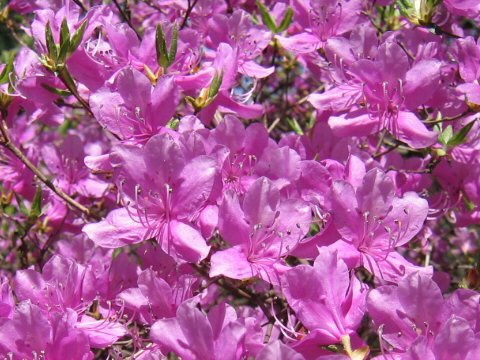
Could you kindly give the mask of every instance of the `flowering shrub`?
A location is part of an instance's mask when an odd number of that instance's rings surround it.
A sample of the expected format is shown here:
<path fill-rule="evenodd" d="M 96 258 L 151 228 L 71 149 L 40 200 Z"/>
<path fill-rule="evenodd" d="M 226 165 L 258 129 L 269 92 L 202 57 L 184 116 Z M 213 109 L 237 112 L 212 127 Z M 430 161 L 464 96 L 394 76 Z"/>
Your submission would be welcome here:
<path fill-rule="evenodd" d="M 3 38 L 0 71 L 0 359 L 200 359 L 324 359 L 480 359 L 480 269 L 479 265 L 480 183 L 480 43 L 480 2 L 473 0 L 226 0 L 63 0 L 13 0 L 0 11 Z"/>

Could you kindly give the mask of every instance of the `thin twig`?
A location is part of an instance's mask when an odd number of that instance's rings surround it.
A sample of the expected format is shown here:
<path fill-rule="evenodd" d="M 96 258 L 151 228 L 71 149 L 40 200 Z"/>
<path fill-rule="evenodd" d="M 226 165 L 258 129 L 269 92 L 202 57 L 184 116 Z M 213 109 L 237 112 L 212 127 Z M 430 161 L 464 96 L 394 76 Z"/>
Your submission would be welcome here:
<path fill-rule="evenodd" d="M 54 185 L 51 180 L 36 167 L 23 153 L 11 140 L 9 135 L 8 128 L 4 119 L 3 118 L 0 127 L 0 132 L 2 136 L 2 139 L 0 139 L 0 144 L 2 145 L 15 155 L 21 162 L 35 174 L 38 179 L 42 182 L 49 188 L 58 196 L 73 208 L 80 211 L 88 217 L 93 217 L 89 209 L 76 201 L 62 190 Z"/>
<path fill-rule="evenodd" d="M 58 73 L 58 77 L 67 88 L 70 92 L 77 100 L 88 113 L 91 117 L 95 117 L 90 107 L 88 102 L 84 99 L 81 96 L 76 88 L 71 86 L 69 82 L 66 78 L 68 75 L 71 79 L 71 77 L 65 67 L 61 72 Z"/>
<path fill-rule="evenodd" d="M 398 143 L 394 145 L 382 152 L 374 154 L 372 157 L 375 159 L 377 159 L 387 154 L 396 149 L 400 146 L 400 143 Z"/>
<path fill-rule="evenodd" d="M 274 325 L 274 323 L 273 322 L 269 322 L 267 328 L 263 341 L 264 344 L 268 344 L 269 340 L 270 340 Z"/>
<path fill-rule="evenodd" d="M 381 132 L 381 134 L 377 144 L 375 152 L 378 153 L 380 150 L 385 138 L 387 131 L 388 130 L 384 129 Z"/>
<path fill-rule="evenodd" d="M 400 47 L 411 60 L 414 61 L 416 60 L 415 56 L 411 53 L 411 51 L 407 49 L 407 48 L 401 41 L 397 41 L 397 43 Z"/>
<path fill-rule="evenodd" d="M 188 19 L 195 6 L 198 1 L 199 0 L 194 0 L 192 3 L 191 0 L 188 0 L 188 6 L 182 22 L 180 29 L 184 29 L 186 25 Z"/>
<path fill-rule="evenodd" d="M 132 24 L 130 19 L 125 12 L 121 7 L 117 0 L 112 0 L 119 12 L 121 16 L 128 25 L 135 33 L 138 39 L 141 41 L 142 39 L 141 35 L 138 32 L 136 28 Z"/>
<path fill-rule="evenodd" d="M 84 12 L 87 12 L 88 10 L 84 4 L 79 0 L 73 0 L 73 2 L 79 6 Z"/>
<path fill-rule="evenodd" d="M 192 264 L 193 267 L 204 277 L 209 280 L 213 280 L 213 282 L 225 290 L 235 295 L 246 299 L 253 302 L 258 305 L 266 317 L 269 322 L 274 322 L 275 318 L 271 314 L 264 302 L 265 297 L 259 294 L 252 293 L 252 292 L 245 288 L 236 287 L 228 282 L 225 278 L 219 277 L 210 278 L 207 271 L 205 271 L 202 267 L 198 265 Z"/>
<path fill-rule="evenodd" d="M 444 122 L 448 122 L 453 121 L 471 114 L 471 112 L 472 111 L 468 110 L 462 113 L 451 117 L 447 117 L 437 120 L 424 121 L 424 124 L 436 124 Z"/>
<path fill-rule="evenodd" d="M 311 94 L 310 92 L 309 94 L 305 96 L 299 100 L 297 102 L 295 105 L 300 105 L 306 102 Z M 321 91 L 324 90 L 325 86 L 322 84 L 311 93 L 316 93 Z"/>
<path fill-rule="evenodd" d="M 20 43 L 23 47 L 31 49 L 33 49 L 33 46 L 26 43 L 17 32 L 18 31 L 22 31 L 16 25 L 14 21 L 10 19 L 7 19 L 4 23 L 7 28 L 10 32 L 13 38 Z"/>
<path fill-rule="evenodd" d="M 163 14 L 166 14 L 166 12 L 158 6 L 154 4 L 149 0 L 144 0 L 141 2 L 145 3 L 145 4 L 153 9 L 158 11 Z"/>
<path fill-rule="evenodd" d="M 268 133 L 271 133 L 275 128 L 281 120 L 281 118 L 279 117 L 277 117 L 268 128 Z"/>
<path fill-rule="evenodd" d="M 234 10 L 230 1 L 231 0 L 225 0 L 227 7 L 227 14 L 232 14 Z"/>
<path fill-rule="evenodd" d="M 377 24 L 376 23 L 370 11 L 361 11 L 361 14 L 366 16 L 369 20 L 372 26 L 376 29 L 379 34 L 383 34 L 384 32 L 382 28 Z"/>

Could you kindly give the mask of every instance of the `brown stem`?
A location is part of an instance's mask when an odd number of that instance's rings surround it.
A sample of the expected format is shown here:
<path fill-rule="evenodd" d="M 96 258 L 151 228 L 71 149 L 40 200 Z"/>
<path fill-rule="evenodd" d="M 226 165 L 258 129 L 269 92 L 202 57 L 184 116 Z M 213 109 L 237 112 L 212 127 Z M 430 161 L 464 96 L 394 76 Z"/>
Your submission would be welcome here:
<path fill-rule="evenodd" d="M 384 128 L 381 132 L 380 137 L 377 144 L 376 148 L 375 153 L 378 153 L 380 150 L 385 138 L 387 130 L 385 129 Z"/>
<path fill-rule="evenodd" d="M 73 2 L 79 6 L 84 12 L 87 12 L 88 10 L 84 4 L 79 0 L 73 0 Z"/>
<path fill-rule="evenodd" d="M 193 9 L 198 1 L 199 0 L 194 0 L 192 3 L 191 0 L 188 0 L 188 6 L 185 14 L 181 25 L 180 28 L 181 29 L 185 28 L 188 18 L 193 10 Z"/>
<path fill-rule="evenodd" d="M 225 0 L 227 7 L 227 14 L 232 14 L 234 10 L 230 1 L 231 0 Z"/>
<path fill-rule="evenodd" d="M 74 84 L 75 84 L 73 79 L 68 71 L 66 67 L 65 67 L 58 73 L 58 77 L 71 93 L 88 113 L 91 117 L 95 117 L 87 101 L 81 97 L 76 88 Z"/>
<path fill-rule="evenodd" d="M 2 136 L 2 139 L 0 139 L 0 144 L 6 148 L 18 158 L 28 168 L 35 174 L 38 179 L 42 182 L 49 188 L 59 197 L 63 200 L 69 205 L 73 208 L 78 210 L 90 218 L 92 215 L 89 209 L 76 201 L 62 190 L 54 185 L 51 180 L 36 167 L 23 153 L 11 140 L 5 120 L 3 117 L 0 127 L 0 132 Z"/>
<path fill-rule="evenodd" d="M 383 32 L 384 32 L 382 28 L 376 24 L 375 20 L 372 15 L 371 11 L 369 9 L 368 13 L 367 11 L 362 11 L 361 14 L 365 15 L 369 20 L 372 26 L 376 29 L 378 34 L 383 34 Z"/>
<path fill-rule="evenodd" d="M 274 323 L 276 319 L 272 316 L 265 303 L 265 296 L 261 296 L 260 294 L 256 294 L 245 288 L 236 287 L 236 286 L 230 283 L 225 279 L 220 277 L 212 278 L 209 277 L 208 272 L 204 270 L 201 266 L 193 264 L 192 266 L 204 277 L 209 280 L 216 284 L 225 290 L 235 295 L 246 299 L 255 303 L 262 311 L 266 317 L 269 323 Z"/>
<path fill-rule="evenodd" d="M 264 336 L 263 342 L 264 344 L 268 344 L 269 340 L 270 340 L 274 325 L 274 322 L 269 322 L 267 328 L 266 332 Z"/>
<path fill-rule="evenodd" d="M 400 146 L 400 143 L 398 143 L 394 145 L 387 149 L 382 152 L 378 153 L 378 152 L 372 156 L 375 159 L 377 159 L 387 154 L 396 149 Z"/>
<path fill-rule="evenodd" d="M 121 7 L 117 0 L 113 0 L 113 2 L 118 10 L 121 16 L 128 25 L 135 33 L 138 39 L 141 41 L 142 39 L 141 35 L 138 32 L 136 28 L 132 24 L 130 19 L 125 12 Z"/>
<path fill-rule="evenodd" d="M 469 115 L 474 113 L 470 110 L 468 110 L 464 112 L 451 117 L 447 117 L 437 120 L 424 121 L 424 124 L 436 124 L 446 122 L 454 121 L 458 119 Z"/>
<path fill-rule="evenodd" d="M 415 61 L 416 60 L 414 55 L 411 52 L 401 41 L 397 41 L 397 43 L 409 58 L 413 61 Z"/>
<path fill-rule="evenodd" d="M 152 1 L 148 0 L 143 0 L 142 2 L 144 3 L 148 6 L 157 11 L 158 11 L 163 14 L 166 14 L 166 12 L 158 6 L 152 3 Z"/>

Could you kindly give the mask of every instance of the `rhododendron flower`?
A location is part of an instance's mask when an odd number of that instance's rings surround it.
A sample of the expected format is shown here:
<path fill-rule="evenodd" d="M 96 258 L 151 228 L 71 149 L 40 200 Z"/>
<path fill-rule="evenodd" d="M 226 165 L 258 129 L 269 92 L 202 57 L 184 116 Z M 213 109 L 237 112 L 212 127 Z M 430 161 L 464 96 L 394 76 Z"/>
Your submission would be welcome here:
<path fill-rule="evenodd" d="M 76 310 L 80 313 L 86 310 L 94 299 L 96 295 L 95 284 L 95 278 L 91 268 L 78 264 L 74 261 L 60 256 L 54 256 L 44 266 L 41 274 L 31 269 L 28 269 L 17 272 L 14 281 L 15 292 L 19 301 L 28 300 L 34 301 L 41 309 L 51 309 L 55 311 L 62 311 L 63 309 L 70 308 Z"/>
<path fill-rule="evenodd" d="M 1 43 L 0 70 L 0 360 L 186 359 L 405 360 L 476 360 L 480 358 L 480 273 L 475 252 L 480 248 L 480 83 L 480 1 L 466 0 L 227 0 L 106 1 L 102 0 L 0 0 Z"/>
<path fill-rule="evenodd" d="M 301 200 L 293 199 L 282 199 L 279 192 L 267 178 L 261 177 L 250 186 L 242 202 L 235 193 L 226 194 L 219 210 L 222 215 L 219 225 L 220 234 L 233 247 L 214 253 L 211 260 L 210 276 L 224 275 L 236 279 L 246 279 L 257 276 L 273 284 L 278 284 L 279 277 L 286 269 L 283 259 L 295 248 L 308 231 L 311 215 L 310 207 Z"/>
<path fill-rule="evenodd" d="M 268 145 L 268 133 L 264 126 L 260 124 L 252 124 L 245 129 L 244 126 L 239 119 L 233 116 L 225 116 L 224 120 L 213 130 L 211 134 L 216 144 L 225 147 L 227 151 L 223 155 L 224 158 L 221 172 L 224 190 L 232 190 L 242 196 L 255 179 L 255 168 L 266 149 Z"/>
<path fill-rule="evenodd" d="M 243 350 L 241 344 L 241 340 L 245 335 L 246 331 L 245 327 L 237 318 L 234 309 L 224 304 L 217 305 L 215 308 L 211 309 L 207 316 L 197 309 L 193 302 L 184 302 L 178 309 L 175 317 L 158 321 L 153 324 L 150 332 L 152 340 L 167 352 L 173 351 L 184 359 L 241 359 Z"/>
<path fill-rule="evenodd" d="M 396 197 L 392 181 L 389 177 L 375 168 L 366 173 L 361 183 L 356 188 L 346 181 L 336 180 L 332 188 L 332 202 L 335 226 L 342 237 L 341 241 L 334 243 L 332 247 L 338 249 L 341 257 L 345 259 L 351 267 L 363 266 L 374 274 L 377 281 L 397 281 L 405 275 L 419 269 L 404 259 L 395 249 L 409 242 L 420 230 L 427 216 L 428 208 L 427 202 L 414 193 L 408 192 L 401 198 Z M 431 271 L 431 269 L 424 269 L 424 271 Z"/>
<path fill-rule="evenodd" d="M 212 65 L 213 71 L 212 82 L 215 74 L 220 75 L 222 80 L 218 92 L 211 103 L 204 107 L 199 113 L 199 118 L 206 124 L 210 123 L 217 109 L 224 113 L 236 114 L 240 117 L 247 119 L 254 119 L 260 117 L 264 111 L 260 104 L 251 104 L 249 97 L 245 98 L 235 99 L 234 94 L 229 93 L 236 81 L 236 77 L 239 70 L 239 53 L 232 48 L 228 43 L 220 43 L 216 51 L 215 59 Z"/>
<path fill-rule="evenodd" d="M 296 13 L 295 21 L 302 25 L 309 32 L 305 32 L 289 37 L 285 37 L 277 36 L 281 44 L 289 50 L 296 53 L 309 53 L 314 51 L 330 38 L 347 33 L 354 29 L 362 17 L 361 12 L 362 2 L 345 0 L 294 0 L 293 7 Z"/>
<path fill-rule="evenodd" d="M 88 338 L 83 332 L 75 328 L 76 315 L 74 311 L 70 310 L 63 314 L 59 313 L 54 314 L 49 318 L 36 306 L 29 301 L 25 301 L 18 304 L 11 319 L 3 319 L 0 323 L 0 329 L 2 336 L 0 339 L 0 353 L 6 357 L 34 359 L 33 358 L 63 359 L 67 357 L 84 360 L 88 360 L 93 359 L 93 354 L 90 350 Z"/>
<path fill-rule="evenodd" d="M 477 326 L 471 328 L 472 313 L 467 312 L 456 313 L 462 307 L 450 306 L 448 299 L 444 300 L 440 290 L 434 281 L 427 275 L 420 273 L 412 273 L 403 279 L 396 285 L 383 286 L 370 292 L 367 301 L 369 313 L 380 331 L 381 341 L 381 346 L 393 356 L 403 356 L 407 358 L 425 358 L 446 359 L 451 356 L 455 356 L 460 359 L 475 359 L 480 353 L 480 346 L 475 336 Z M 478 304 L 472 305 L 478 309 Z"/>
<path fill-rule="evenodd" d="M 236 10 L 228 17 L 221 14 L 216 14 L 209 20 L 208 27 L 208 35 L 214 49 L 222 42 L 230 45 L 238 55 L 238 71 L 245 75 L 257 78 L 263 78 L 273 73 L 274 67 L 264 68 L 258 65 L 253 59 L 260 55 L 263 50 L 268 46 L 271 36 L 270 32 L 259 26 L 254 25 L 251 18 L 248 13 L 242 10 Z"/>
<path fill-rule="evenodd" d="M 318 110 L 331 110 L 338 112 L 353 110 L 342 116 L 334 116 L 330 118 L 329 125 L 337 136 L 364 136 L 386 129 L 396 138 L 415 148 L 423 148 L 436 143 L 437 133 L 429 131 L 412 111 L 429 100 L 438 85 L 440 74 L 440 62 L 433 60 L 421 60 L 411 66 L 406 53 L 399 45 L 393 42 L 386 42 L 379 47 L 375 60 L 361 59 L 351 64 L 348 71 L 352 79 L 344 85 L 332 88 L 324 93 L 310 95 L 309 100 Z"/>
<path fill-rule="evenodd" d="M 118 146 L 111 158 L 118 170 L 118 185 L 124 195 L 125 207 L 110 212 L 106 220 L 95 224 L 89 224 L 84 227 L 85 233 L 99 246 L 115 248 L 153 238 L 158 240 L 165 252 L 185 260 L 196 262 L 208 256 L 209 248 L 201 234 L 192 223 L 207 200 L 212 190 L 216 171 L 215 161 L 208 157 L 201 155 L 191 159 L 186 159 L 179 145 L 167 134 L 153 136 L 142 149 L 132 146 Z"/>
<path fill-rule="evenodd" d="M 464 16 L 475 17 L 480 15 L 480 5 L 477 1 L 473 0 L 445 0 L 443 3 L 448 10 L 454 14 Z"/>
<path fill-rule="evenodd" d="M 175 111 L 175 105 L 177 101 L 177 90 L 173 78 L 164 76 L 160 79 L 154 88 L 146 76 L 133 68 L 125 68 L 115 74 L 110 86 L 99 89 L 90 99 L 92 110 L 100 123 L 107 129 L 122 139 L 135 143 L 145 143 L 152 136 L 160 132 L 161 128 L 165 126 L 172 117 Z"/>
<path fill-rule="evenodd" d="M 310 347 L 341 342 L 344 336 L 356 336 L 355 331 L 359 325 L 364 313 L 366 290 L 355 276 L 351 275 L 345 262 L 339 258 L 337 252 L 323 247 L 319 249 L 319 254 L 312 266 L 300 265 L 286 272 L 285 277 L 285 286 L 284 290 L 286 299 L 298 318 L 309 332 L 300 342 L 293 346 L 299 351 Z M 286 329 L 290 336 L 295 335 L 295 331 Z M 305 286 L 306 282 L 310 285 Z"/>

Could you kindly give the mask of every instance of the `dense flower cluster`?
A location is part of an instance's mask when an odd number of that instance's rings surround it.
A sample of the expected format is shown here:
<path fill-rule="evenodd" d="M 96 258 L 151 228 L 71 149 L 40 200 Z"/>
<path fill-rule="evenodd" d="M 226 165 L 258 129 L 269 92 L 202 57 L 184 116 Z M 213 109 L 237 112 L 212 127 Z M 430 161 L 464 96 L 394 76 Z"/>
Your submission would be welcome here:
<path fill-rule="evenodd" d="M 354 360 L 377 359 L 480 360 L 480 227 L 480 49 L 480 2 L 476 0 L 169 0 L 12 0 L 0 9 L 0 25 L 5 32 L 0 71 L 0 359 L 136 359 L 233 360 L 237 359 Z"/>

